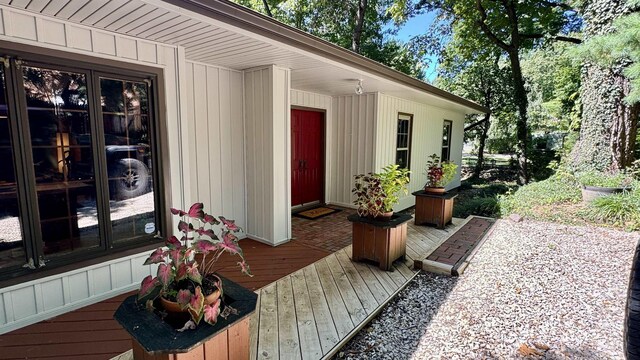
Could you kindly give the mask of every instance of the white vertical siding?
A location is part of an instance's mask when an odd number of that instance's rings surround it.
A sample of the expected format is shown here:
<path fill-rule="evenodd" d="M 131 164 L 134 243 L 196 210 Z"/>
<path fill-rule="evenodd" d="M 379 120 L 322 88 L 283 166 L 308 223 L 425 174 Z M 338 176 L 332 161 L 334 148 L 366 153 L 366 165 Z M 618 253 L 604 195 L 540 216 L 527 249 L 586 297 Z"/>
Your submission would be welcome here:
<path fill-rule="evenodd" d="M 183 119 L 181 101 L 185 101 L 184 92 L 177 90 L 184 82 L 179 48 L 141 40 L 52 19 L 39 15 L 0 6 L 0 39 L 49 49 L 68 51 L 71 58 L 74 53 L 163 68 L 165 98 L 160 100 L 165 104 L 168 139 L 169 156 L 172 198 L 167 201 L 174 206 L 184 206 L 183 158 L 190 156 L 189 149 L 183 146 L 182 134 L 187 126 L 179 119 Z M 136 288 L 144 276 L 154 273 L 156 268 L 142 265 L 148 254 L 145 252 L 86 267 L 44 278 L 0 289 L 0 334 L 109 298 Z M 232 87 L 232 96 L 242 98 L 241 74 L 237 74 Z M 239 105 L 234 105 L 239 109 L 240 117 L 236 119 L 241 127 L 241 100 Z M 244 214 L 240 206 L 234 213 Z M 231 131 L 239 132 L 236 125 Z M 239 179 L 240 185 L 244 179 Z M 191 171 L 188 167 L 184 171 Z"/>
<path fill-rule="evenodd" d="M 329 183 L 328 202 L 344 206 L 352 206 L 352 197 L 351 192 L 354 175 L 374 171 L 374 143 L 376 127 L 377 105 L 377 94 L 370 93 L 361 95 L 334 96 L 332 104 L 332 120 L 327 144 L 333 151 L 330 155 L 328 176 L 327 181 Z"/>
<path fill-rule="evenodd" d="M 245 85 L 246 180 L 247 192 L 247 218 L 246 233 L 251 237 L 275 245 L 289 240 L 291 231 L 290 216 L 290 105 L 290 70 L 272 66 L 262 68 L 247 70 L 244 75 Z"/>
<path fill-rule="evenodd" d="M 205 203 L 207 211 L 233 219 L 242 227 L 246 224 L 245 214 L 244 163 L 243 97 L 243 76 L 242 72 L 186 61 L 187 95 L 186 101 L 187 113 L 186 125 L 189 130 L 189 149 L 190 167 L 187 171 L 191 172 L 189 195 L 188 203 L 197 201 Z"/>
<path fill-rule="evenodd" d="M 335 149 L 329 144 L 332 144 L 333 124 L 333 115 L 332 104 L 333 100 L 331 96 L 315 93 L 293 89 L 291 89 L 291 107 L 295 106 L 313 109 L 324 110 L 325 114 L 325 184 L 325 201 L 330 202 L 330 194 L 332 190 L 332 184 L 330 180 L 332 178 L 331 167 L 331 160 Z"/>
<path fill-rule="evenodd" d="M 409 185 L 409 195 L 401 198 L 396 210 L 404 209 L 415 204 L 415 199 L 410 193 L 421 189 L 427 181 L 425 168 L 428 157 L 432 154 L 441 155 L 442 129 L 444 120 L 453 120 L 451 152 L 451 160 L 457 164 L 461 165 L 461 160 L 464 132 L 464 114 L 383 94 L 380 94 L 378 105 L 378 117 L 376 143 L 375 167 L 376 171 L 389 164 L 395 164 L 395 155 L 398 112 L 407 113 L 413 115 L 412 134 L 410 156 L 411 181 Z M 460 170 L 448 188 L 460 186 Z"/>

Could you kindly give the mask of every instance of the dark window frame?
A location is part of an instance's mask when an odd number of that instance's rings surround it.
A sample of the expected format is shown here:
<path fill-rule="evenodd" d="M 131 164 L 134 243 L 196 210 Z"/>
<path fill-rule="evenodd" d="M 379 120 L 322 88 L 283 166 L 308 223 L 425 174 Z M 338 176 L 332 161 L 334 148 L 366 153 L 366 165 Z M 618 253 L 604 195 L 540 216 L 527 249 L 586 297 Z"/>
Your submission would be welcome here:
<path fill-rule="evenodd" d="M 447 162 L 451 161 L 451 137 L 452 133 L 453 121 L 449 120 L 444 120 L 443 123 L 443 136 L 445 128 L 448 128 L 447 133 L 446 144 L 445 146 L 445 141 L 444 137 L 442 138 L 441 153 L 441 161 L 443 162 Z M 447 150 L 447 155 L 446 160 L 443 155 L 445 147 Z"/>
<path fill-rule="evenodd" d="M 144 81 L 149 87 L 148 95 L 150 123 L 152 162 L 152 176 L 157 227 L 161 234 L 168 234 L 171 218 L 167 204 L 171 197 L 167 128 L 165 112 L 164 70 L 157 68 L 74 54 L 74 59 L 69 59 L 70 53 L 8 42 L 0 41 L 0 57 L 10 60 L 6 63 L 0 60 L 4 70 L 8 110 L 11 136 L 18 191 L 18 204 L 26 263 L 32 258 L 36 268 L 10 267 L 0 270 L 0 276 L 4 279 L 0 284 L 1 288 L 24 278 L 34 279 L 66 271 L 75 264 L 89 265 L 116 258 L 118 253 L 129 254 L 137 249 L 146 250 L 162 242 L 155 234 L 137 237 L 125 243 L 115 244 L 111 235 L 109 204 L 107 176 L 106 159 L 104 153 L 104 130 L 100 125 L 100 77 L 107 77 L 130 81 Z M 17 95 L 22 84 L 21 64 L 32 66 L 40 66 L 86 74 L 87 87 L 91 91 L 88 95 L 88 109 L 91 132 L 95 168 L 96 206 L 99 214 L 99 247 L 52 258 L 43 266 L 39 266 L 39 258 L 42 254 L 42 236 L 40 230 L 31 146 L 22 137 L 29 134 L 26 98 Z"/>
<path fill-rule="evenodd" d="M 399 112 L 397 116 L 396 125 L 396 145 L 395 147 L 396 159 L 395 163 L 397 164 L 397 157 L 398 151 L 407 151 L 407 164 L 406 169 L 410 171 L 411 163 L 411 153 L 412 141 L 413 129 L 414 115 L 407 113 Z M 407 137 L 408 135 L 407 144 L 407 148 L 398 148 L 398 134 L 397 130 L 399 121 L 408 121 L 409 123 Z M 410 117 L 408 120 L 399 118 L 402 116 Z"/>

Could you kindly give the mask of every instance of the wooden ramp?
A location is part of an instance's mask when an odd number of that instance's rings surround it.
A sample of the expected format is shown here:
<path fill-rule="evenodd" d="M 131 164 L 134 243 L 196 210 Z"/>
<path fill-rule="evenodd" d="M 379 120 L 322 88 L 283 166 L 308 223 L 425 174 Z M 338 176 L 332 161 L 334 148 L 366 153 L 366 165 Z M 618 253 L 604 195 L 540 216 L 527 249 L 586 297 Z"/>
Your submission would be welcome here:
<path fill-rule="evenodd" d="M 435 249 L 466 220 L 454 219 L 454 225 L 442 230 L 409 224 L 407 244 L 407 259 L 394 263 L 392 272 L 381 271 L 376 265 L 351 262 L 351 245 L 258 290 L 259 298 L 256 312 L 251 320 L 251 359 L 321 359 L 331 357 L 384 307 L 417 273 L 412 268 L 415 259 L 423 259 Z"/>

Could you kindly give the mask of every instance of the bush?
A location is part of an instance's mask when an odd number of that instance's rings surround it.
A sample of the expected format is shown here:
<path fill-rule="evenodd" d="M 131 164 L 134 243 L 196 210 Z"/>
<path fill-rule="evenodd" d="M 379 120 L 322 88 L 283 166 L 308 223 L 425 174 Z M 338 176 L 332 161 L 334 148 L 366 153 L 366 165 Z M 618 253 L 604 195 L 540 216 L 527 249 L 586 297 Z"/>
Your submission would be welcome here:
<path fill-rule="evenodd" d="M 584 211 L 583 214 L 588 220 L 597 221 L 616 226 L 620 226 L 632 230 L 640 230 L 640 191 L 634 191 L 621 194 L 617 194 L 598 198 L 592 201 Z"/>
<path fill-rule="evenodd" d="M 535 208 L 539 206 L 568 203 L 576 203 L 581 201 L 581 192 L 576 182 L 571 176 L 564 173 L 558 174 L 558 173 L 545 180 L 529 184 L 521 187 L 515 192 L 499 196 L 498 201 L 501 216 L 506 216 L 512 213 L 517 213 L 524 216 L 533 216 Z"/>
<path fill-rule="evenodd" d="M 631 175 L 628 175 L 623 172 L 619 172 L 614 174 L 609 174 L 596 171 L 588 171 L 577 174 L 577 178 L 580 184 L 587 186 L 603 187 L 612 188 L 624 187 L 629 186 L 632 181 Z"/>
<path fill-rule="evenodd" d="M 490 197 L 479 197 L 473 198 L 468 200 L 463 203 L 457 204 L 454 208 L 454 212 L 453 216 L 460 218 L 465 218 L 470 215 L 473 215 L 489 217 L 495 217 L 499 212 L 498 200 L 494 197 L 488 196 Z"/>

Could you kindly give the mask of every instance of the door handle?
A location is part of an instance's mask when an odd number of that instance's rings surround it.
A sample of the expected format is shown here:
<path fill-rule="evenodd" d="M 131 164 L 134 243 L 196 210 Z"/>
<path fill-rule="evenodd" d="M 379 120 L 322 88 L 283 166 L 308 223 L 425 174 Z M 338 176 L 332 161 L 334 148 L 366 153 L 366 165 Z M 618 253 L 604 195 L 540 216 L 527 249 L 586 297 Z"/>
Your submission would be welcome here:
<path fill-rule="evenodd" d="M 303 162 L 303 169 L 305 169 L 306 171 L 307 165 L 307 161 L 306 160 L 302 160 Z"/>

